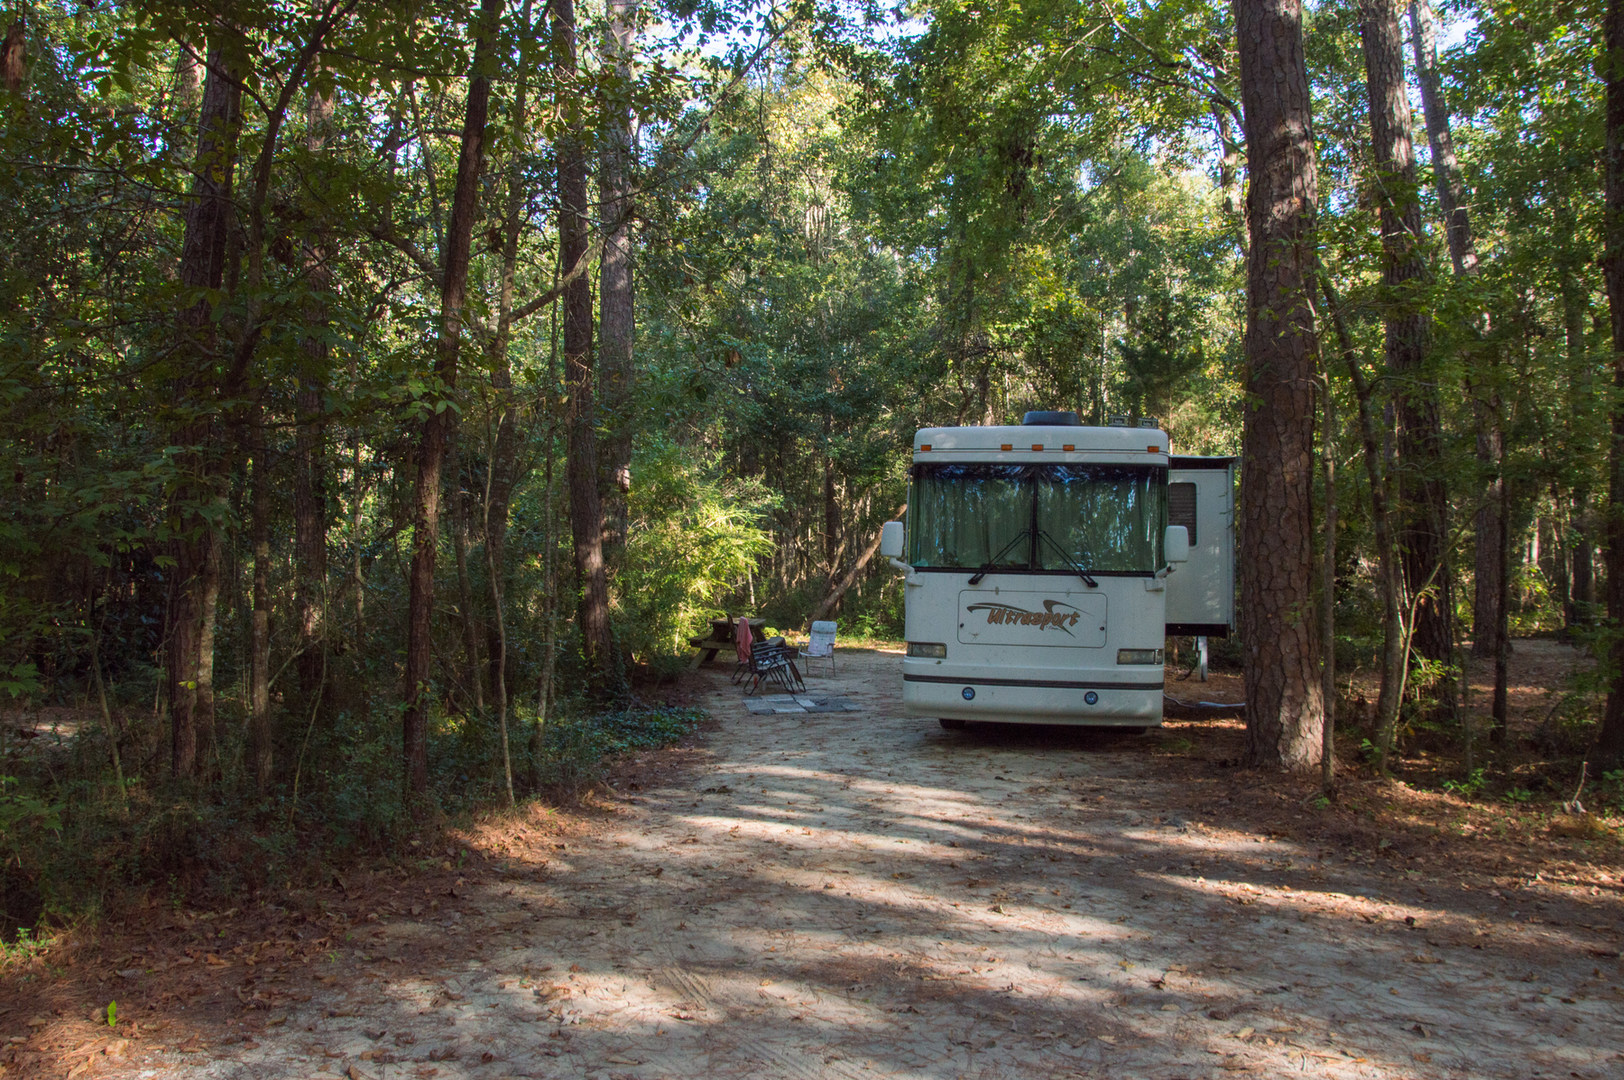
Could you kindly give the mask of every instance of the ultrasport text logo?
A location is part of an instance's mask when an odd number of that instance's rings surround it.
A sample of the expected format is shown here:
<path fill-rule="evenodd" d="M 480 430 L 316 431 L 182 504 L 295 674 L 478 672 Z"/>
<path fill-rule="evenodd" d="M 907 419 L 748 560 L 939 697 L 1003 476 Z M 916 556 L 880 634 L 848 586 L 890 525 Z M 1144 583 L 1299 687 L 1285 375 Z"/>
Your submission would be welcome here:
<path fill-rule="evenodd" d="M 1031 611 L 1011 604 L 997 602 L 981 603 L 969 605 L 966 610 L 970 612 L 985 611 L 988 625 L 1009 625 L 1036 626 L 1040 631 L 1055 628 L 1072 637 L 1070 628 L 1080 622 L 1080 610 L 1051 598 L 1043 602 L 1044 612 Z"/>

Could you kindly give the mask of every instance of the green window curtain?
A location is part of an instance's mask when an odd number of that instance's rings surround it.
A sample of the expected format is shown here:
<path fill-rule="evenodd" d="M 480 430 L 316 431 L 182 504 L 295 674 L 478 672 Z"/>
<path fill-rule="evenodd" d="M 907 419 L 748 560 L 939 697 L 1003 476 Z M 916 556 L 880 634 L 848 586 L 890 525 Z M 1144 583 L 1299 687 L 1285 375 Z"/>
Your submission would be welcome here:
<path fill-rule="evenodd" d="M 1044 466 L 1037 486 L 1038 524 L 1080 568 L 1092 572 L 1148 572 L 1161 568 L 1163 532 L 1166 520 L 1165 472 L 1155 468 L 1102 465 Z M 1059 553 L 1049 544 L 1039 544 L 1039 568 L 1049 570 L 1069 569 Z"/>
<path fill-rule="evenodd" d="M 914 504 L 910 509 L 911 564 L 917 567 L 954 568 L 979 568 L 1001 552 L 1000 566 L 1026 568 L 1029 558 L 1029 544 L 1011 542 L 1030 526 L 1031 488 L 1024 466 L 948 465 L 920 469 L 914 484 Z"/>

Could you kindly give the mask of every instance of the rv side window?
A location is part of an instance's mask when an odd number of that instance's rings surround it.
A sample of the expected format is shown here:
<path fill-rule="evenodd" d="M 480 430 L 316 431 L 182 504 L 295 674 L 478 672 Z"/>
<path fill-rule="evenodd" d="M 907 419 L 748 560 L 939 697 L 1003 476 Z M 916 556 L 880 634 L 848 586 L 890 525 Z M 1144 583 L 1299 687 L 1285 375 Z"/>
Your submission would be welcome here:
<path fill-rule="evenodd" d="M 1197 529 L 1197 485 L 1192 482 L 1173 482 L 1168 485 L 1168 525 L 1173 526 L 1183 526 L 1187 530 L 1189 542 L 1192 548 L 1198 544 Z"/>

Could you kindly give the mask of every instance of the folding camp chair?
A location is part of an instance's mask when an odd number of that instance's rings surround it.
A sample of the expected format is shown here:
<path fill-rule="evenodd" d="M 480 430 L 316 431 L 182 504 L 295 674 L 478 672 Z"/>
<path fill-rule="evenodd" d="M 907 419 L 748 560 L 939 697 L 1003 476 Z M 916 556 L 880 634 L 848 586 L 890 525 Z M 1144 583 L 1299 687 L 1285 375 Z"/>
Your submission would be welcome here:
<path fill-rule="evenodd" d="M 747 696 L 753 695 L 763 682 L 778 686 L 786 693 L 804 692 L 805 685 L 793 661 L 796 654 L 795 650 L 778 639 L 752 646 L 750 653 Z"/>
<path fill-rule="evenodd" d="M 831 664 L 831 678 L 835 673 L 834 651 L 838 624 L 833 621 L 813 621 L 810 626 L 810 641 L 803 655 L 816 658 L 827 657 Z"/>

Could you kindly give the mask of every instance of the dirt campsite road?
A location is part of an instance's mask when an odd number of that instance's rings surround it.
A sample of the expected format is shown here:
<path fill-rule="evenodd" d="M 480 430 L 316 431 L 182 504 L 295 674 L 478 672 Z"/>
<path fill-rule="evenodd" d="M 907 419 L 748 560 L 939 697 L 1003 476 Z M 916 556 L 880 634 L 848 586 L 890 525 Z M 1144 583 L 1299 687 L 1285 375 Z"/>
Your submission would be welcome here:
<path fill-rule="evenodd" d="M 1243 774 L 1214 764 L 1169 772 L 1153 748 L 1170 734 L 1130 737 L 1044 732 L 952 732 L 901 716 L 896 655 L 844 650 L 837 677 L 813 676 L 809 693 L 847 697 L 860 711 L 751 715 L 721 666 L 700 673 L 699 698 L 719 722 L 696 751 L 634 765 L 618 779 L 618 796 L 584 827 L 538 838 L 511 824 L 514 856 L 477 880 L 402 878 L 394 900 L 357 920 L 313 978 L 259 973 L 222 949 L 226 983 L 243 1007 L 218 1035 L 176 1046 L 158 1025 L 111 1061 L 91 1055 L 88 1076 L 436 1078 L 703 1078 L 1218 1077 L 1241 1073 L 1346 1077 L 1618 1077 L 1624 1074 L 1624 986 L 1617 865 L 1588 889 L 1495 888 L 1433 868 L 1422 853 L 1393 859 L 1294 837 L 1295 795 L 1265 831 L 1225 800 Z"/>

